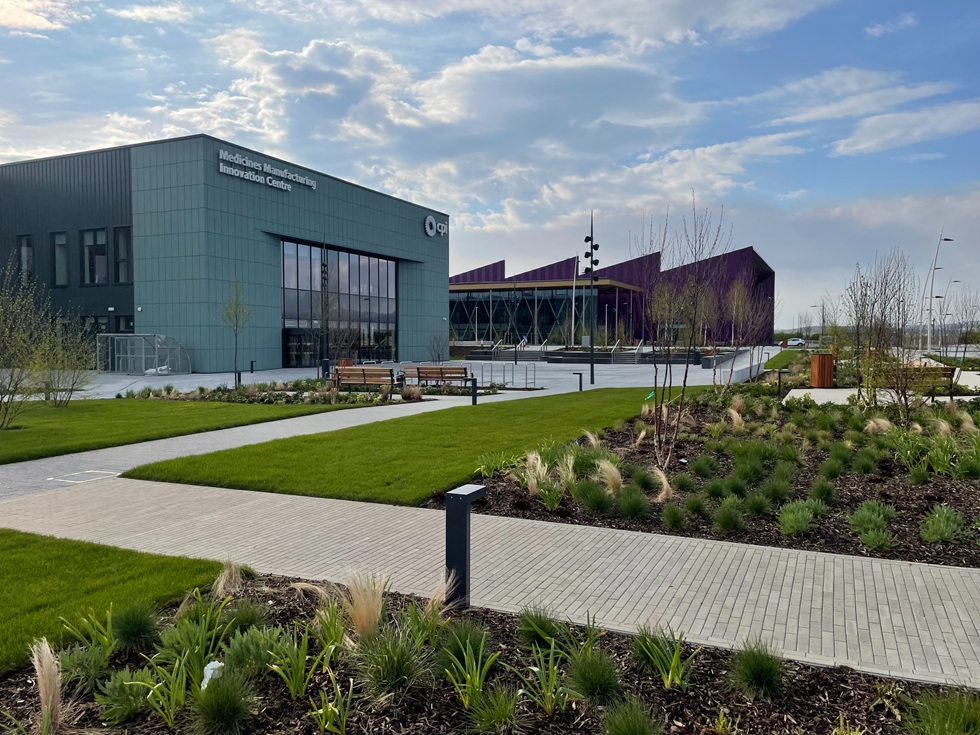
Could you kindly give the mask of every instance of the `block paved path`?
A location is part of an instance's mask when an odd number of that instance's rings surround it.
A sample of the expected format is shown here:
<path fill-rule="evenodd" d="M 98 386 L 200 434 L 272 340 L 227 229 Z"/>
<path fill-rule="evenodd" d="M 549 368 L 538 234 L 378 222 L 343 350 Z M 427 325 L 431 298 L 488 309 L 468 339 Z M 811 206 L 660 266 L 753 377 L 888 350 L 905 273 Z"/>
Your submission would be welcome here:
<path fill-rule="evenodd" d="M 605 627 L 629 631 L 643 624 L 671 626 L 694 642 L 730 647 L 760 635 L 787 657 L 820 664 L 843 664 L 871 673 L 980 687 L 980 570 L 906 563 L 488 516 L 473 516 L 473 604 L 513 612 L 530 603 L 542 604 L 579 623 L 590 613 Z M 352 568 L 391 574 L 395 591 L 426 594 L 436 584 L 444 563 L 444 513 L 434 510 L 111 478 L 0 501 L 0 526 L 154 552 L 239 561 L 267 573 L 342 582 Z"/>

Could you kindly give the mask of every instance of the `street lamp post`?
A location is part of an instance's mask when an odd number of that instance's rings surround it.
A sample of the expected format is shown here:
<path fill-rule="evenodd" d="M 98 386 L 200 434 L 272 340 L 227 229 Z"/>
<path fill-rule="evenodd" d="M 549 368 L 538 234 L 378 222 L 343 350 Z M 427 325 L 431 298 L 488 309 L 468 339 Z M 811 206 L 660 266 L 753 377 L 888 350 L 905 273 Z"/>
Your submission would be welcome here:
<path fill-rule="evenodd" d="M 587 266 L 585 271 L 589 278 L 590 286 L 590 295 L 593 301 L 592 316 L 590 323 L 590 384 L 594 385 L 595 379 L 594 347 L 597 315 L 597 300 L 595 292 L 595 266 L 599 264 L 599 260 L 594 255 L 599 246 L 594 240 L 594 216 L 590 210 L 590 233 L 585 239 L 585 243 L 589 245 L 589 249 L 585 253 Z"/>
<path fill-rule="evenodd" d="M 823 300 L 819 306 L 821 312 L 821 326 L 819 338 L 819 346 L 822 346 L 825 326 L 824 305 Z M 815 308 L 819 307 L 815 304 L 810 306 L 810 308 Z"/>
<path fill-rule="evenodd" d="M 940 248 L 943 242 L 952 242 L 953 238 L 944 237 L 942 228 L 941 230 L 933 260 L 931 265 L 929 277 L 929 319 L 927 323 L 927 352 L 931 351 L 932 322 L 933 318 L 934 284 L 935 271 L 940 269 L 937 265 Z M 921 350 L 922 346 L 920 328 L 920 334 L 919 349 Z M 925 293 L 923 293 L 923 302 L 925 299 Z M 922 315 L 921 310 L 920 313 L 920 322 Z"/>

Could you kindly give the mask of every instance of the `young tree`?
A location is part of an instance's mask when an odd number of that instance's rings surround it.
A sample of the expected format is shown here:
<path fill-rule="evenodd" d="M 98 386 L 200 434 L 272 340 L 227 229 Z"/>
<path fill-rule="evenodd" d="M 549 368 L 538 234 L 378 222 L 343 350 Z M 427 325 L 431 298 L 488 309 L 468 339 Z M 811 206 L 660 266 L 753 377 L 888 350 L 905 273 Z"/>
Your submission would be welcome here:
<path fill-rule="evenodd" d="M 66 319 L 52 321 L 46 332 L 43 349 L 45 391 L 55 406 L 61 407 L 67 406 L 74 395 L 83 390 L 89 385 L 95 359 L 93 339 L 79 319 L 73 316 Z"/>
<path fill-rule="evenodd" d="M 668 277 L 659 279 L 647 297 L 654 349 L 653 442 L 655 463 L 663 469 L 670 464 L 683 418 L 690 367 L 689 357 L 698 339 L 699 332 L 717 311 L 715 295 L 720 281 L 716 263 L 712 259 L 729 249 L 732 240 L 731 231 L 725 229 L 723 209 L 716 223 L 710 209 L 699 210 L 693 192 L 691 218 L 683 217 L 680 232 L 670 232 L 669 212 L 655 235 L 652 226 L 648 252 L 660 251 L 662 271 L 681 265 Z M 684 355 L 679 384 L 675 387 L 675 373 L 672 363 L 676 355 Z"/>
<path fill-rule="evenodd" d="M 449 343 L 449 339 L 448 332 L 440 331 L 435 331 L 430 334 L 427 344 L 430 359 L 434 362 L 439 362 L 448 359 Z"/>
<path fill-rule="evenodd" d="M 47 301 L 33 279 L 19 270 L 12 258 L 0 274 L 0 430 L 8 429 L 12 423 L 30 404 L 29 398 L 39 389 L 40 374 L 43 370 L 46 336 L 50 330 L 50 309 Z"/>
<path fill-rule="evenodd" d="M 238 368 L 239 337 L 251 322 L 254 315 L 254 309 L 247 302 L 242 285 L 235 275 L 229 283 L 229 299 L 222 307 L 221 314 L 221 322 L 233 332 L 234 339 L 233 369 L 235 377 L 235 386 L 238 387 L 240 380 Z"/>

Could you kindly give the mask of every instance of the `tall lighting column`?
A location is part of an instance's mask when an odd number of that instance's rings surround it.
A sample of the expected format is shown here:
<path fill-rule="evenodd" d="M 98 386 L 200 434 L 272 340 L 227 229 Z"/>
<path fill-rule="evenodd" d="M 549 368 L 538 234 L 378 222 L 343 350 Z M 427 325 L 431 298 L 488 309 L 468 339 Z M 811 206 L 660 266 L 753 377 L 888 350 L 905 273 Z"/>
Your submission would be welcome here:
<path fill-rule="evenodd" d="M 594 341 L 597 324 L 597 298 L 595 292 L 595 266 L 599 264 L 599 260 L 594 255 L 599 246 L 594 240 L 594 213 L 590 210 L 590 233 L 585 239 L 585 243 L 589 245 L 589 249 L 585 253 L 586 263 L 585 274 L 589 276 L 590 294 L 593 301 L 592 316 L 590 323 L 590 384 L 595 385 Z"/>

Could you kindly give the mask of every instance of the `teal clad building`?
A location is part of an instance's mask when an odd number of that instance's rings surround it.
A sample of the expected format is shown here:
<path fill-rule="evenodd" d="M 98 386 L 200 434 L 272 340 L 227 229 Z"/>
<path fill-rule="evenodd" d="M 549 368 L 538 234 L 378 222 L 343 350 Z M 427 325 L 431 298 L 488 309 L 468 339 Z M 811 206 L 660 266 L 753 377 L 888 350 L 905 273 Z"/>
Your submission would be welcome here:
<path fill-rule="evenodd" d="M 238 365 L 257 369 L 314 366 L 324 359 L 427 361 L 448 330 L 449 216 L 207 135 L 195 136 L 0 165 L 0 263 L 10 260 L 49 288 L 54 308 L 81 316 L 95 333 L 150 335 L 183 345 L 194 372 L 230 371 L 234 362 L 235 323 L 239 322 Z M 106 370 L 134 371 L 111 350 L 100 357 Z"/>

